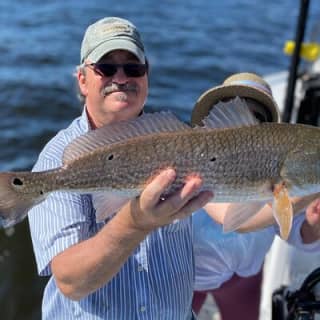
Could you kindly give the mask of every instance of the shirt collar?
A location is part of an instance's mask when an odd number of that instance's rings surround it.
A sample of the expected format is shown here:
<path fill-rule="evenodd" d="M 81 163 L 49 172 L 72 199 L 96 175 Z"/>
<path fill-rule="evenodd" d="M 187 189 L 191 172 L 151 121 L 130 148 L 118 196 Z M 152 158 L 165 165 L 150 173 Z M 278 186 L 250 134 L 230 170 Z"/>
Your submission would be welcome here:
<path fill-rule="evenodd" d="M 80 119 L 80 128 L 85 132 L 87 132 L 93 130 L 93 128 L 91 127 L 88 115 L 88 113 L 86 105 L 84 105 L 82 113 Z M 140 112 L 139 116 L 142 116 L 140 115 L 144 114 L 144 109 Z"/>
<path fill-rule="evenodd" d="M 86 105 L 84 105 L 83 110 L 81 115 L 79 124 L 82 131 L 83 130 L 85 132 L 91 131 L 92 130 L 88 116 L 87 111 Z"/>

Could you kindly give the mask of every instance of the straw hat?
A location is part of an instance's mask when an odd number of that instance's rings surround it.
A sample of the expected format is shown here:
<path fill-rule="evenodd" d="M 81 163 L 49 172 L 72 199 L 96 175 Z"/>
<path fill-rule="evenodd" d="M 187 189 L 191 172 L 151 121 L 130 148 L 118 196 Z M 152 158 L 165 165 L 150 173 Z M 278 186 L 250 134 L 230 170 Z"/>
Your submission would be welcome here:
<path fill-rule="evenodd" d="M 252 112 L 259 118 L 259 115 L 264 121 L 273 122 L 280 122 L 280 114 L 276 103 L 272 95 L 271 89 L 267 82 L 257 75 L 252 73 L 237 73 L 227 78 L 222 85 L 211 88 L 202 94 L 197 101 L 192 112 L 191 123 L 193 125 L 202 125 L 202 119 L 206 117 L 214 106 L 220 101 L 224 101 L 228 99 L 237 97 L 244 98 L 250 98 L 259 103 L 250 104 L 250 109 L 254 105 Z"/>

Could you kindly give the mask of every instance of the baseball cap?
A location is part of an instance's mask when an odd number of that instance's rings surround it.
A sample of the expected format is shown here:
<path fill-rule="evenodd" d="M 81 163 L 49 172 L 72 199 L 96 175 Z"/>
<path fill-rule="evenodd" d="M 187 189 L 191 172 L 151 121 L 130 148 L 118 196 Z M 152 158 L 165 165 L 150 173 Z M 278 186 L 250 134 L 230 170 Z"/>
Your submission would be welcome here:
<path fill-rule="evenodd" d="M 130 52 L 136 56 L 141 63 L 145 63 L 145 58 L 144 47 L 139 33 L 136 27 L 128 20 L 116 17 L 106 17 L 90 25 L 87 29 L 84 35 L 81 46 L 80 63 L 84 63 L 85 59 L 89 59 L 94 63 L 98 62 L 104 55 L 114 50 L 125 50 Z"/>

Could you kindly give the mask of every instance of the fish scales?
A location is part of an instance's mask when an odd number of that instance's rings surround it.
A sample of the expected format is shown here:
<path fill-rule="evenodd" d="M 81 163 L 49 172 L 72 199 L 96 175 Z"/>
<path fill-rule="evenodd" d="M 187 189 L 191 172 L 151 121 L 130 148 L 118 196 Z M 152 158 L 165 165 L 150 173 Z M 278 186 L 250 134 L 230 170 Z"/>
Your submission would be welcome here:
<path fill-rule="evenodd" d="M 162 169 L 171 166 L 177 170 L 177 178 L 170 192 L 179 188 L 189 174 L 199 174 L 204 180 L 204 189 L 214 190 L 219 193 L 223 193 L 227 189 L 242 192 L 241 190 L 255 189 L 263 184 L 265 180 L 276 180 L 280 178 L 280 168 L 285 156 L 295 145 L 294 132 L 289 128 L 269 126 L 246 127 L 234 129 L 223 129 L 215 130 L 197 129 L 186 132 L 175 132 L 157 134 L 134 138 L 125 142 L 101 148 L 70 163 L 54 177 L 59 183 L 67 189 L 88 189 L 92 190 L 105 189 L 136 189 L 141 190 L 149 179 Z M 282 131 L 280 135 L 276 135 L 278 130 Z"/>

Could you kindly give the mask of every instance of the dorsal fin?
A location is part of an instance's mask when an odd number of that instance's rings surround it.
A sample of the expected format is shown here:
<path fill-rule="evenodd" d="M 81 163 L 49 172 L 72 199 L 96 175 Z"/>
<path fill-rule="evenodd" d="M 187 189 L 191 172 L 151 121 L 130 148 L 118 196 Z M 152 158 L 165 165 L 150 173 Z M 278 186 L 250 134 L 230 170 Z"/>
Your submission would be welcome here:
<path fill-rule="evenodd" d="M 205 127 L 210 128 L 225 128 L 245 126 L 255 125 L 259 123 L 259 122 L 253 115 L 244 99 L 239 99 L 241 98 L 237 97 L 227 102 L 220 102 L 215 105 L 211 110 L 208 116 L 202 120 Z"/>
<path fill-rule="evenodd" d="M 159 112 L 155 113 L 146 113 L 135 119 L 113 123 L 89 132 L 75 139 L 65 148 L 63 158 L 63 163 L 66 164 L 71 161 L 78 158 L 83 155 L 104 146 L 123 141 L 134 137 L 163 132 L 171 132 L 191 129 L 191 127 L 180 121 L 172 112 Z"/>

